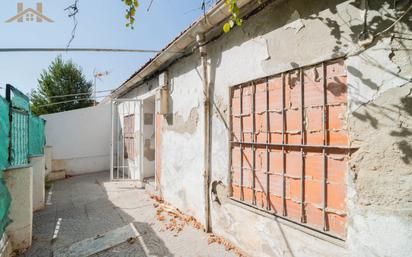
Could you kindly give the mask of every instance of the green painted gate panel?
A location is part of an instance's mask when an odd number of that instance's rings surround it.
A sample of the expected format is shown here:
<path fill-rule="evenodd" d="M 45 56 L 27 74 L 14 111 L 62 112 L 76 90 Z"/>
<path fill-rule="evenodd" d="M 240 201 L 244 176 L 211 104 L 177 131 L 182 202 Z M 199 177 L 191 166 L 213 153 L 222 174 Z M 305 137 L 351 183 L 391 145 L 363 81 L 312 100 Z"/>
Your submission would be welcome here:
<path fill-rule="evenodd" d="M 42 118 L 31 115 L 29 117 L 29 155 L 43 155 L 44 153 L 45 138 L 44 129 L 45 122 Z"/>
<path fill-rule="evenodd" d="M 12 110 L 12 124 L 11 129 L 12 127 L 11 136 L 12 143 L 11 154 L 11 159 L 10 166 L 16 166 L 28 164 L 29 146 L 28 148 L 29 138 L 29 115 L 22 111 Z"/>
<path fill-rule="evenodd" d="M 4 170 L 5 168 L 9 166 L 8 160 L 9 156 L 8 148 L 9 146 L 9 131 L 10 127 L 9 122 L 9 105 L 7 101 L 2 97 L 0 97 L 0 151 L 0 170 Z"/>
<path fill-rule="evenodd" d="M 3 177 L 3 172 L 6 167 L 8 167 L 9 149 L 9 131 L 10 127 L 9 122 L 9 104 L 4 98 L 0 97 L 0 159 L 0 235 L 2 235 L 4 231 L 6 226 L 10 223 L 8 216 L 8 211 L 10 206 L 11 200 L 10 194 L 5 184 Z"/>

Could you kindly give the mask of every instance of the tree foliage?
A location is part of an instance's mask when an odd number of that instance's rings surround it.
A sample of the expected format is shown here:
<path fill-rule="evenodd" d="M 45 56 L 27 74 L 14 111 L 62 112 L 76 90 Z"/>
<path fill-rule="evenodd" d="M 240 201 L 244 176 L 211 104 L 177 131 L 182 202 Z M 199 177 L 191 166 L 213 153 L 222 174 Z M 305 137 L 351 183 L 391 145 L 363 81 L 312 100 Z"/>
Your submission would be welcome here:
<path fill-rule="evenodd" d="M 92 94 L 92 82 L 87 81 L 80 67 L 79 67 L 71 61 L 64 61 L 59 55 L 51 64 L 48 69 L 43 71 L 38 80 L 38 85 L 37 89 L 31 92 L 31 108 L 33 113 L 37 115 L 66 111 L 86 107 L 93 105 L 93 101 L 90 99 Z M 64 95 L 71 95 L 69 96 L 61 97 Z"/>
<path fill-rule="evenodd" d="M 223 27 L 223 31 L 226 33 L 230 31 L 235 25 L 240 26 L 242 25 L 242 20 L 240 17 L 240 10 L 237 4 L 238 0 L 224 0 L 229 12 L 230 16 L 227 22 L 224 23 Z M 138 8 L 139 4 L 138 0 L 122 0 L 122 1 L 126 6 L 126 12 L 125 17 L 127 21 L 126 26 L 131 28 L 131 29 L 135 28 L 133 26 L 135 22 L 136 9 Z M 204 2 L 202 6 L 204 7 Z M 260 2 L 260 0 L 256 1 Z"/>

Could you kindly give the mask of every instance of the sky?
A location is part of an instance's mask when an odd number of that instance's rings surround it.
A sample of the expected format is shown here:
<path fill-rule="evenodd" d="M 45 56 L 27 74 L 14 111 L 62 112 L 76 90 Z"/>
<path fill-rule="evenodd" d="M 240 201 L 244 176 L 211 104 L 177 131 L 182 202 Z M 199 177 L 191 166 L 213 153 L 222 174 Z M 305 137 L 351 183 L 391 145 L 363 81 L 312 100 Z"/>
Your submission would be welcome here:
<path fill-rule="evenodd" d="M 201 0 L 154 0 L 151 9 L 147 11 L 150 0 L 141 0 L 136 16 L 135 29 L 126 28 L 125 7 L 121 0 L 79 0 L 78 4 L 79 12 L 77 16 L 78 24 L 75 36 L 70 47 L 89 48 L 110 48 L 151 49 L 160 50 L 202 14 L 200 7 Z M 61 55 L 64 60 L 70 59 L 81 67 L 87 79 L 92 80 L 94 71 L 102 72 L 109 71 L 108 75 L 97 81 L 97 91 L 113 89 L 119 86 L 133 74 L 137 69 L 155 54 L 139 53 L 104 53 L 88 52 L 84 53 L 64 52 L 60 53 L 54 52 L 13 52 L 5 53 L 0 51 L 0 92 L 4 96 L 5 84 L 11 84 L 26 94 L 37 87 L 37 81 L 42 71 L 47 68 L 56 56 Z M 39 47 L 64 48 L 70 40 L 73 28 L 73 21 L 64 9 L 76 0 L 0 0 L 0 48 L 34 48 Z M 53 23 L 41 22 L 5 23 L 7 19 L 17 14 L 17 2 L 22 2 L 25 8 L 36 8 L 36 2 L 43 2 L 43 14 L 53 20 Z M 105 92 L 99 95 L 104 96 Z"/>

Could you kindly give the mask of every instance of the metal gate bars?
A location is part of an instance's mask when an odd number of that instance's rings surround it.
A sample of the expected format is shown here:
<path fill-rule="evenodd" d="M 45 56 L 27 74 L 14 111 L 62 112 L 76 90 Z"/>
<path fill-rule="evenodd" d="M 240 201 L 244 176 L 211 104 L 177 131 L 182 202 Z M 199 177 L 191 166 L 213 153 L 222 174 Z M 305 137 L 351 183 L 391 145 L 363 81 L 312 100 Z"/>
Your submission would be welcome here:
<path fill-rule="evenodd" d="M 137 179 L 140 169 L 141 169 L 140 158 L 141 114 L 141 101 L 136 99 L 112 99 L 112 109 L 111 113 L 112 117 L 111 159 L 110 160 L 111 164 L 110 175 L 110 180 L 133 180 Z"/>

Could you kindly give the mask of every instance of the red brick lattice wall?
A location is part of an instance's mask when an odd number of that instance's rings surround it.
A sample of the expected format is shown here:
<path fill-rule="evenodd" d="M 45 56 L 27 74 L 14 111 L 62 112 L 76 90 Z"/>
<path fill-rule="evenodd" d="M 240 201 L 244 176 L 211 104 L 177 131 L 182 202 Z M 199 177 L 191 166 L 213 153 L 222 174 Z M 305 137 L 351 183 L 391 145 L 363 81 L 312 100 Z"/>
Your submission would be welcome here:
<path fill-rule="evenodd" d="M 346 197 L 345 184 L 349 152 L 348 145 L 348 134 L 346 126 L 347 95 L 346 72 L 343 60 L 336 60 L 309 67 L 297 69 L 271 77 L 233 87 L 231 89 L 231 167 L 233 198 L 310 227 L 341 238 L 345 237 L 346 209 Z"/>

